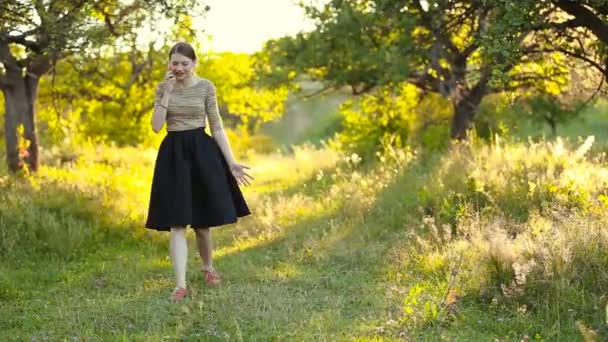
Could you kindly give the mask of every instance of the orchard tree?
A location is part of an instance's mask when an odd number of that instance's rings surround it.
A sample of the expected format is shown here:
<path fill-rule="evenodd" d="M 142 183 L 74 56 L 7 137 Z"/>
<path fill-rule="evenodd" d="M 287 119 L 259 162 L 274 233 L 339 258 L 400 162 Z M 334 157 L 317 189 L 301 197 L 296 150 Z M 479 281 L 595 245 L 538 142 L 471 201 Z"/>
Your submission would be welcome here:
<path fill-rule="evenodd" d="M 555 15 L 550 17 L 544 22 L 539 23 L 539 28 L 551 29 L 555 35 L 562 38 L 552 48 L 570 56 L 585 61 L 603 74 L 605 78 L 608 77 L 608 0 L 583 0 L 579 1 L 559 0 L 554 0 L 540 3 L 545 6 L 544 11 L 559 10 L 567 15 L 564 21 L 564 16 Z"/>
<path fill-rule="evenodd" d="M 350 87 L 354 95 L 370 92 L 380 87 L 405 82 L 415 85 L 424 93 L 438 94 L 450 101 L 453 111 L 450 136 L 457 139 L 465 138 L 481 102 L 486 95 L 521 88 L 532 88 L 540 82 L 551 82 L 557 77 L 562 77 L 565 71 L 562 65 L 552 65 L 553 61 L 541 52 L 530 51 L 539 48 L 533 42 L 534 29 L 523 25 L 506 37 L 495 36 L 494 44 L 488 44 L 488 32 L 496 30 L 495 23 L 503 13 L 483 0 L 334 0 L 321 7 L 305 5 L 308 16 L 316 21 L 316 27 L 313 31 L 269 42 L 264 52 L 272 67 L 260 66 L 260 72 L 268 83 L 292 82 L 297 75 L 306 74 L 314 79 L 323 81 L 327 86 L 324 91 L 346 86 Z M 506 56 L 500 46 L 501 40 L 520 47 L 522 54 Z M 537 68 L 515 68 L 521 64 L 536 64 Z"/>
<path fill-rule="evenodd" d="M 125 2 L 106 0 L 87 1 L 83 0 L 70 1 L 64 0 L 35 0 L 31 1 L 5 0 L 0 3 L 0 89 L 4 95 L 5 105 L 5 134 L 7 161 L 10 170 L 14 172 L 26 167 L 33 172 L 38 169 L 38 144 L 35 109 L 40 78 L 54 67 L 58 61 L 71 55 L 78 54 L 83 56 L 101 46 L 120 43 L 122 38 L 135 35 L 137 29 L 146 24 L 153 28 L 159 18 L 179 18 L 184 14 L 202 13 L 195 0 L 136 0 Z M 20 154 L 18 143 L 19 139 L 17 131 L 19 124 L 23 124 L 23 135 L 28 144 L 27 149 Z"/>
<path fill-rule="evenodd" d="M 536 93 L 519 94 L 522 98 L 522 103 L 529 109 L 523 112 L 532 116 L 533 121 L 547 123 L 555 136 L 557 132 L 557 125 L 576 118 L 589 103 L 596 99 L 598 94 L 606 93 L 606 77 L 608 77 L 608 0 L 591 0 L 581 1 L 559 0 L 544 1 L 524 0 L 513 1 L 497 0 L 486 0 L 484 4 L 497 13 L 496 19 L 488 31 L 481 45 L 488 50 L 501 52 L 505 64 L 513 64 L 527 55 L 536 55 L 558 54 L 569 61 L 569 76 L 567 84 L 559 90 L 548 88 L 537 89 Z M 525 45 L 514 39 L 521 31 L 532 31 L 534 40 Z M 501 76 L 509 78 L 506 74 Z"/>
<path fill-rule="evenodd" d="M 57 73 L 61 75 L 52 83 L 52 77 L 43 77 L 39 101 L 39 115 L 45 135 L 55 143 L 69 137 L 72 142 L 90 139 L 97 142 L 113 142 L 119 145 L 133 145 L 154 141 L 155 134 L 148 125 L 153 107 L 154 88 L 164 78 L 171 45 L 167 44 L 158 48 L 150 44 L 147 49 L 133 47 L 123 52 L 111 49 L 105 53 L 90 53 L 86 56 L 70 56 L 57 63 Z M 196 72 L 199 76 L 210 79 L 218 87 L 218 104 L 222 116 L 231 127 L 243 128 L 249 134 L 256 133 L 261 123 L 277 119 L 283 112 L 283 104 L 287 94 L 285 87 L 266 89 L 253 84 L 254 72 L 253 68 L 254 58 L 248 54 L 223 52 L 225 53 L 199 53 Z M 194 37 L 187 37 L 186 41 L 192 41 L 196 50 L 202 50 Z M 183 39 L 186 33 L 181 33 L 173 39 Z"/>
<path fill-rule="evenodd" d="M 196 34 L 190 16 L 182 15 L 163 39 L 152 42 L 143 47 L 137 46 L 138 36 L 131 34 L 121 37 L 122 43 L 97 49 L 92 49 L 85 54 L 76 54 L 68 56 L 57 62 L 53 69 L 54 73 L 41 79 L 37 113 L 40 120 L 40 132 L 54 144 L 67 139 L 74 144 L 82 141 L 111 142 L 120 145 L 135 145 L 149 140 L 152 133 L 148 124 L 153 107 L 153 95 L 155 87 L 165 77 L 169 51 L 174 41 L 188 41 L 197 46 Z"/>
<path fill-rule="evenodd" d="M 570 58 L 574 58 L 586 63 L 604 76 L 608 77 L 608 0 L 591 0 L 581 1 L 559 0 L 544 1 L 526 0 L 485 0 L 483 4 L 497 13 L 493 24 L 489 28 L 482 43 L 483 47 L 489 50 L 501 52 L 504 61 L 511 63 L 520 59 L 522 55 L 534 53 L 552 53 L 557 52 Z M 523 31 L 533 31 L 534 43 L 525 46 L 515 39 Z"/>

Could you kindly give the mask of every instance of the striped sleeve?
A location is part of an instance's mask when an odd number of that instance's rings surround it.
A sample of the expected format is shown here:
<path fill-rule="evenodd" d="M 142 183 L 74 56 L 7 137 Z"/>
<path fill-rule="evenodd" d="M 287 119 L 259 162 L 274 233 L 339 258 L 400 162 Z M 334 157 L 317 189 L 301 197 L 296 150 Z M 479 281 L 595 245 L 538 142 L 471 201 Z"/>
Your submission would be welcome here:
<path fill-rule="evenodd" d="M 213 83 L 209 82 L 209 85 L 205 101 L 206 112 L 212 134 L 219 131 L 223 130 L 223 123 L 219 111 L 217 102 L 216 89 Z"/>
<path fill-rule="evenodd" d="M 154 101 L 154 105 L 155 107 L 161 103 L 163 92 L 159 84 L 156 88 L 155 90 Z"/>

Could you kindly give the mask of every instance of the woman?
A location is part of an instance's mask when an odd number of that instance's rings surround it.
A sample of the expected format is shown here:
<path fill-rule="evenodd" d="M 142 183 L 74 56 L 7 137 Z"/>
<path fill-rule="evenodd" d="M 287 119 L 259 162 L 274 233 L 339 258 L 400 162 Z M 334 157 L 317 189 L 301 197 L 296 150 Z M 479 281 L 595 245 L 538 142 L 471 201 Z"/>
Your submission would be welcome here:
<path fill-rule="evenodd" d="M 154 170 L 146 228 L 170 232 L 170 251 L 177 284 L 170 299 L 177 302 L 187 296 L 186 277 L 187 251 L 186 229 L 188 225 L 195 230 L 198 247 L 206 282 L 211 285 L 220 284 L 220 278 L 212 263 L 212 246 L 210 227 L 237 222 L 237 218 L 251 214 L 238 185 L 248 185 L 253 178 L 245 171 L 248 167 L 236 162 L 227 139 L 218 109 L 214 83 L 204 78 L 200 78 L 193 73 L 197 61 L 193 46 L 182 42 L 173 46 L 169 53 L 169 70 L 164 80 L 156 87 L 152 128 L 157 134 L 166 122 L 167 133 L 159 148 Z M 212 137 L 205 130 L 206 118 L 209 123 Z"/>

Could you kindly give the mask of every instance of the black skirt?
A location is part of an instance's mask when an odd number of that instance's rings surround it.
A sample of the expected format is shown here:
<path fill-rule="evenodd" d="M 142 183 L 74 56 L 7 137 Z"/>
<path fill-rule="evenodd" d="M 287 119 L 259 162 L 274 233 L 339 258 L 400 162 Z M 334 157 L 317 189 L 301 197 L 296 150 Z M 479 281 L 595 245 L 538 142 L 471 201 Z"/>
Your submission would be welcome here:
<path fill-rule="evenodd" d="M 169 131 L 161 143 L 155 165 L 151 189 L 148 213 L 145 227 L 161 231 L 169 231 L 171 227 L 184 227 L 189 225 L 193 228 L 201 228 L 218 226 L 236 222 L 238 217 L 243 217 L 251 213 L 239 187 L 217 142 L 202 128 L 180 131 Z"/>

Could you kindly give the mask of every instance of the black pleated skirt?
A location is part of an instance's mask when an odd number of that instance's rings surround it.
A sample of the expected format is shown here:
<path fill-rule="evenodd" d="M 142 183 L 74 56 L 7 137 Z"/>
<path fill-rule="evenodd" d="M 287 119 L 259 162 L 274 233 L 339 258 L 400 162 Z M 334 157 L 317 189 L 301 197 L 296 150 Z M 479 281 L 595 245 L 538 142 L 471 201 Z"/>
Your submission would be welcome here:
<path fill-rule="evenodd" d="M 201 228 L 218 226 L 237 222 L 237 218 L 251 214 L 247 204 L 239 187 L 217 142 L 202 128 L 180 131 L 169 131 L 161 143 L 155 164 L 149 203 L 148 214 L 145 227 L 161 231 L 169 231 L 171 227 L 185 226 L 190 225 L 191 228 Z"/>

